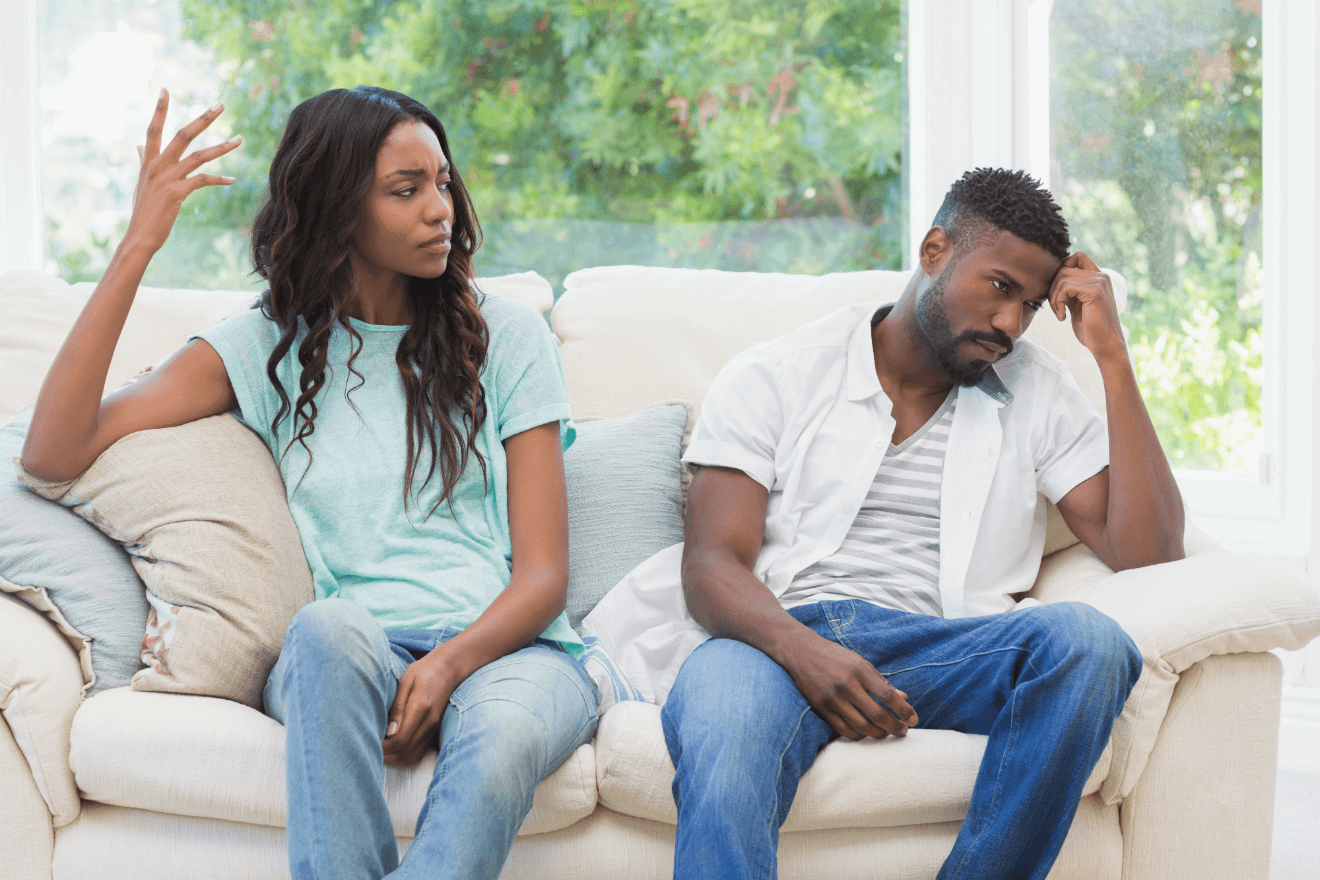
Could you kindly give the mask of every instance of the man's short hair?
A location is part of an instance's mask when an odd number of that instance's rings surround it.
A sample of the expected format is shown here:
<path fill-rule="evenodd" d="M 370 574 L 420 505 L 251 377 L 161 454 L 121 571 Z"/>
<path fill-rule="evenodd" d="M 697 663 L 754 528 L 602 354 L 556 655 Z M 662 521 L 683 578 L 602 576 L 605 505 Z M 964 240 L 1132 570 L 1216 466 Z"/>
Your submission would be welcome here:
<path fill-rule="evenodd" d="M 959 254 L 972 249 L 985 234 L 993 230 L 1003 230 L 1040 247 L 1061 260 L 1069 255 L 1070 241 L 1067 224 L 1051 194 L 1034 178 L 1022 171 L 1003 169 L 979 168 L 965 174 L 951 186 L 932 224 L 943 228 Z"/>

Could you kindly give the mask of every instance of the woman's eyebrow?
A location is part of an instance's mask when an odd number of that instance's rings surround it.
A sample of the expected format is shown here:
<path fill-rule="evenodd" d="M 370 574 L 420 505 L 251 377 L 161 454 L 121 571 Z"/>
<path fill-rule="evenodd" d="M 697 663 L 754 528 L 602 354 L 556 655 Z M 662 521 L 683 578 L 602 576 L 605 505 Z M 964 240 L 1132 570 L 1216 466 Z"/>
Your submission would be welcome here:
<path fill-rule="evenodd" d="M 418 178 L 426 177 L 427 173 L 424 169 L 416 168 L 408 168 L 406 169 L 397 169 L 384 176 L 383 180 L 390 180 L 397 177 Z M 448 173 L 450 169 L 449 162 L 444 162 L 438 170 L 438 174 Z"/>

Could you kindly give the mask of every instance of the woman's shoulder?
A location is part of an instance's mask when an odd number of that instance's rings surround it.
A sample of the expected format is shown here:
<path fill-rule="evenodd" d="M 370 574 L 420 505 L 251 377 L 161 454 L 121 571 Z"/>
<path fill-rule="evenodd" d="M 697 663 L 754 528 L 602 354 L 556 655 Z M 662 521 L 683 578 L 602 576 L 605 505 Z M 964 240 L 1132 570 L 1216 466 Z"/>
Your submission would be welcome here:
<path fill-rule="evenodd" d="M 491 339 L 503 336 L 548 335 L 549 329 L 544 317 L 532 307 L 518 300 L 497 294 L 476 292 L 475 296 L 481 313 L 487 324 Z"/>
<path fill-rule="evenodd" d="M 226 351 L 248 356 L 269 353 L 276 345 L 281 335 L 280 326 L 257 306 L 230 317 L 199 333 L 197 337 L 204 339 L 224 355 Z"/>

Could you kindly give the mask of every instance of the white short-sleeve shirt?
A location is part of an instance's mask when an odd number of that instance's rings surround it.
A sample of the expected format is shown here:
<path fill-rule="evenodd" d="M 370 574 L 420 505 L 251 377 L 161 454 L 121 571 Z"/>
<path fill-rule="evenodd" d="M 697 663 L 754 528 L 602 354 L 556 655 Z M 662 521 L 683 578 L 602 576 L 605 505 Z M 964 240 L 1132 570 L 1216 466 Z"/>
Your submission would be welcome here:
<path fill-rule="evenodd" d="M 837 550 L 855 519 L 894 433 L 892 406 L 875 373 L 870 321 L 882 304 L 852 305 L 740 354 L 723 368 L 707 394 L 684 461 L 692 465 L 731 467 L 742 471 L 769 490 L 765 535 L 753 573 L 780 597 L 797 573 Z M 1055 502 L 1109 464 L 1106 428 L 1059 358 L 1021 338 L 975 388 L 959 388 L 941 483 L 940 560 L 939 588 L 944 615 L 951 618 L 1005 612 L 1013 606 L 1012 594 L 1029 590 L 1037 575 L 1045 539 L 1046 499 Z M 681 544 L 643 563 L 616 586 L 583 622 L 637 688 L 656 702 L 662 702 L 683 660 L 707 635 L 686 612 L 678 570 Z"/>

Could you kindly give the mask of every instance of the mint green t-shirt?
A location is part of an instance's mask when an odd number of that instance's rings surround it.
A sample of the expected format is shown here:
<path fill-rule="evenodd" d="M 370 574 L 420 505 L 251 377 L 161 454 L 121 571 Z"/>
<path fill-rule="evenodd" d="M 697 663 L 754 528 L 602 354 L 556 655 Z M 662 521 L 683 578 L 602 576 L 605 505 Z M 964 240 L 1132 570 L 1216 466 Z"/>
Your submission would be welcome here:
<path fill-rule="evenodd" d="M 405 507 L 406 439 L 406 397 L 394 354 L 407 326 L 382 326 L 349 319 L 362 338 L 362 348 L 353 365 L 361 380 L 346 369 L 352 339 L 336 322 L 327 351 L 326 383 L 318 396 L 314 432 L 307 440 L 311 457 L 294 438 L 293 418 L 286 415 L 273 435 L 270 422 L 279 408 L 279 396 L 266 375 L 266 363 L 280 336 L 278 326 L 255 308 L 199 334 L 222 358 L 245 423 L 262 437 L 278 462 L 291 509 L 314 580 L 316 598 L 343 597 L 365 608 L 385 629 L 468 627 L 510 582 L 512 550 L 508 519 L 506 458 L 502 440 L 548 422 L 560 422 L 565 449 L 572 439 L 569 407 L 559 352 L 543 318 L 527 305 L 503 297 L 485 296 L 480 305 L 491 339 L 481 380 L 486 394 L 487 417 L 478 431 L 476 446 L 487 463 L 484 483 L 480 462 L 471 457 L 449 500 L 428 516 L 442 491 L 438 472 L 423 486 L 429 454 L 414 481 L 412 502 Z M 296 402 L 301 369 L 297 357 L 301 334 L 276 369 L 292 405 Z M 562 645 L 576 657 L 583 645 L 562 613 L 541 635 Z"/>

